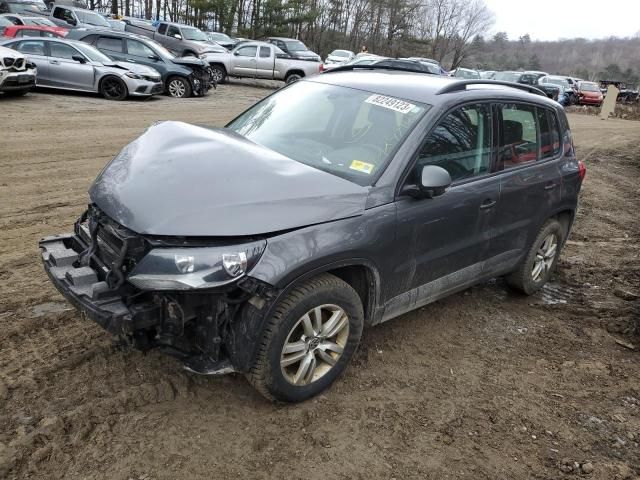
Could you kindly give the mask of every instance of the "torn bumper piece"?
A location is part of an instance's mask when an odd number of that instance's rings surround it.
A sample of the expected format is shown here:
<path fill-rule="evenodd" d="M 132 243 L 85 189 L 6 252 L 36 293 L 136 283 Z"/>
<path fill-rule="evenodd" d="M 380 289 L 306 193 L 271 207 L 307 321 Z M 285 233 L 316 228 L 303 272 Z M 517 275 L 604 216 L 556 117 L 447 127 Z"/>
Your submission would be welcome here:
<path fill-rule="evenodd" d="M 39 243 L 42 253 L 42 258 L 45 270 L 57 290 L 81 312 L 106 330 L 115 335 L 132 335 L 135 330 L 153 325 L 160 317 L 160 307 L 151 302 L 139 304 L 125 305 L 121 291 L 110 289 L 105 280 L 107 269 L 96 265 L 86 266 L 79 266 L 79 256 L 87 248 L 78 236 L 71 234 L 43 238 Z"/>

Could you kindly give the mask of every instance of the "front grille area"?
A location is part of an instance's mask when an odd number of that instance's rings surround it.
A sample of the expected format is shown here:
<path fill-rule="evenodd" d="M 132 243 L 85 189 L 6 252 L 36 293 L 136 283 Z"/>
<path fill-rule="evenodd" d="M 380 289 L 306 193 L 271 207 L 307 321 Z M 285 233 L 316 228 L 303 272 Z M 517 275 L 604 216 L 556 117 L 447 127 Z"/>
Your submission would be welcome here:
<path fill-rule="evenodd" d="M 25 58 L 21 58 L 3 57 L 2 60 L 2 64 L 7 68 L 13 70 L 19 71 L 25 69 L 27 63 Z"/>
<path fill-rule="evenodd" d="M 96 207 L 92 205 L 76 224 L 75 232 L 80 238 L 87 248 L 80 257 L 80 262 L 89 263 L 105 276 L 104 280 L 106 280 L 110 287 L 117 288 L 145 254 L 147 250 L 147 244 L 143 237 L 127 229 L 110 218 Z"/>

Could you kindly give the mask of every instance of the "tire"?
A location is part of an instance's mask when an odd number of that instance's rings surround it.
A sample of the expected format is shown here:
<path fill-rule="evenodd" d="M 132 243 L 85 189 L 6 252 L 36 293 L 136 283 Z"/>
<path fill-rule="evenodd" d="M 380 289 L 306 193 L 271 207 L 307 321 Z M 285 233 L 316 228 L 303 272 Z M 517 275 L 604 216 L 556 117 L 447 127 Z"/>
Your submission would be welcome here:
<path fill-rule="evenodd" d="M 173 76 L 168 79 L 166 89 L 168 95 L 174 98 L 189 98 L 192 94 L 192 88 L 188 79 L 181 77 L 177 76 Z"/>
<path fill-rule="evenodd" d="M 121 101 L 127 98 L 128 94 L 128 90 L 126 85 L 123 80 L 117 77 L 113 76 L 109 76 L 104 78 L 101 82 L 100 87 L 100 92 L 106 100 L 110 100 L 117 101 Z"/>
<path fill-rule="evenodd" d="M 560 223 L 556 219 L 551 219 L 546 222 L 540 230 L 527 253 L 525 257 L 521 262 L 516 270 L 505 277 L 507 284 L 514 289 L 527 295 L 532 295 L 541 289 L 548 281 L 556 265 L 564 240 L 565 233 Z M 551 253 L 553 243 L 555 246 Z"/>
<path fill-rule="evenodd" d="M 297 73 L 291 73 L 287 75 L 285 79 L 285 82 L 287 85 L 295 82 L 303 78 L 303 76 Z"/>
<path fill-rule="evenodd" d="M 29 89 L 20 90 L 16 90 L 5 92 L 4 93 L 5 96 L 14 97 L 18 97 L 23 96 L 30 92 L 31 91 L 30 87 Z"/>
<path fill-rule="evenodd" d="M 342 280 L 330 274 L 322 274 L 296 286 L 276 305 L 273 316 L 268 321 L 254 364 L 246 375 L 249 382 L 267 399 L 285 402 L 300 402 L 315 396 L 330 386 L 343 372 L 358 346 L 363 328 L 364 318 L 362 303 L 356 291 Z M 316 335 L 323 329 L 327 329 L 324 335 Z M 285 344 L 289 346 L 289 352 L 284 352 Z M 317 315 L 320 310 L 320 323 Z"/>
<path fill-rule="evenodd" d="M 212 65 L 210 67 L 214 81 L 217 84 L 223 84 L 226 82 L 227 78 L 227 73 L 223 66 L 217 65 Z"/>

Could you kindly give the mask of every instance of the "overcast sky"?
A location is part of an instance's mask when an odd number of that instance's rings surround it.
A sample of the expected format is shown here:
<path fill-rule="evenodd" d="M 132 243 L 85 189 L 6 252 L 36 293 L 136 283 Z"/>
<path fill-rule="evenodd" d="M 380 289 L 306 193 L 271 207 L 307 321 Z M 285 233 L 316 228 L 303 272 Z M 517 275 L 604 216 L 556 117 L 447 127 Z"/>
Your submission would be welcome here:
<path fill-rule="evenodd" d="M 547 40 L 578 37 L 591 38 L 601 38 L 614 35 L 619 37 L 632 36 L 640 31 L 640 0 L 619 0 L 615 1 L 595 0 L 564 1 L 560 0 L 484 0 L 494 13 L 496 22 L 492 32 L 505 31 L 512 40 L 529 32 L 532 39 Z"/>

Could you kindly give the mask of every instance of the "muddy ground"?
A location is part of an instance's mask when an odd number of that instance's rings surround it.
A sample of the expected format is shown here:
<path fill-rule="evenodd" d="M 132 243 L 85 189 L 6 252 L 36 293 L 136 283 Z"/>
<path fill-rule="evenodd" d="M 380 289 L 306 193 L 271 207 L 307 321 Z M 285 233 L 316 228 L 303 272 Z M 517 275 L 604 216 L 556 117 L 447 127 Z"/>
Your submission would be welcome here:
<path fill-rule="evenodd" d="M 551 286 L 532 299 L 510 293 L 499 280 L 478 286 L 365 332 L 360 349 L 344 377 L 325 395 L 301 405 L 281 406 L 268 403 L 252 389 L 241 375 L 213 379 L 187 373 L 170 357 L 119 350 L 101 329 L 78 316 L 50 285 L 40 265 L 37 241 L 41 236 L 68 231 L 87 203 L 87 187 L 106 162 L 155 120 L 172 119 L 219 126 L 271 90 L 245 84 L 224 85 L 206 99 L 175 101 L 166 98 L 117 103 L 90 96 L 35 93 L 21 99 L 0 99 L 0 478 L 103 479 L 224 479 L 228 478 L 387 479 L 475 479 L 638 478 L 640 467 L 640 341 L 633 331 L 640 277 L 640 122 L 575 115 L 570 117 L 579 153 L 589 166 L 578 219 Z"/>

